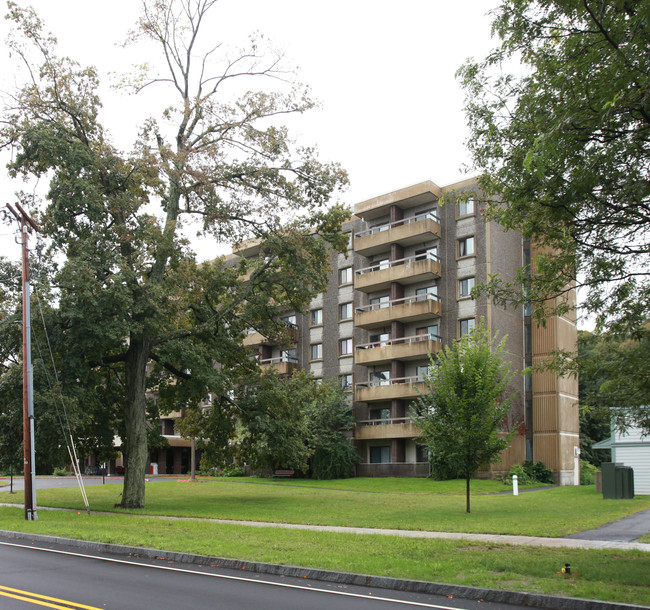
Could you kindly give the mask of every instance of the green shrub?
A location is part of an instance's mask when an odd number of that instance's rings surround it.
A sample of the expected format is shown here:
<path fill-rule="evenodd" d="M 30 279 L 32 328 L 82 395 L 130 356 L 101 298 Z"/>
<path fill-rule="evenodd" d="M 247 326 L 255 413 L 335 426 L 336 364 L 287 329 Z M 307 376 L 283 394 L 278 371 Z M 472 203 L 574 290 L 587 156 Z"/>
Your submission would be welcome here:
<path fill-rule="evenodd" d="M 580 460 L 580 485 L 591 485 L 595 484 L 595 480 L 596 474 L 599 470 L 596 466 L 585 460 Z"/>
<path fill-rule="evenodd" d="M 527 484 L 533 482 L 533 480 L 521 464 L 516 464 L 511 467 L 511 469 L 503 479 L 504 484 L 512 484 L 513 478 L 516 474 L 518 480 L 518 484 Z"/>
<path fill-rule="evenodd" d="M 540 461 L 535 463 L 530 460 L 526 460 L 523 464 L 517 464 L 513 465 L 508 473 L 500 479 L 505 483 L 503 484 L 512 484 L 512 476 L 517 475 L 519 484 L 544 483 L 553 483 L 552 474 L 552 470 L 547 468 L 544 463 Z"/>
<path fill-rule="evenodd" d="M 531 460 L 526 460 L 523 464 L 523 468 L 532 480 L 541 483 L 553 483 L 552 470 L 546 467 L 544 463 L 540 461 L 535 463 Z"/>
<path fill-rule="evenodd" d="M 53 471 L 53 475 L 56 476 L 66 476 L 70 474 L 70 470 L 64 467 L 55 467 Z"/>
<path fill-rule="evenodd" d="M 240 466 L 232 465 L 223 470 L 223 477 L 235 477 L 244 476 L 244 468 Z"/>

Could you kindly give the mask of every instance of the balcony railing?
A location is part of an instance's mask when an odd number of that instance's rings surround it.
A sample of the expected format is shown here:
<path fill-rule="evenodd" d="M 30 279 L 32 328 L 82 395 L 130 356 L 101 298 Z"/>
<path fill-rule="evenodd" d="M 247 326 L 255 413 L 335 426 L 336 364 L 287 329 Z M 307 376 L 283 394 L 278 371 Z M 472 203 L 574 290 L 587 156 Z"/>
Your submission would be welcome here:
<path fill-rule="evenodd" d="M 258 361 L 260 365 L 274 365 L 282 363 L 298 364 L 298 360 L 296 357 L 283 355 L 283 356 L 273 358 L 265 359 L 261 359 Z"/>
<path fill-rule="evenodd" d="M 383 386 L 389 386 L 401 384 L 407 384 L 420 383 L 425 381 L 424 375 L 416 375 L 418 376 L 413 376 L 397 378 L 383 379 L 370 380 L 363 382 L 359 382 L 355 384 L 355 388 L 359 389 Z"/>
<path fill-rule="evenodd" d="M 432 333 L 422 334 L 411 336 L 377 341 L 365 344 L 356 345 L 356 350 L 362 350 L 395 345 L 406 344 L 430 340 L 439 342 L 442 340 L 440 336 Z"/>
<path fill-rule="evenodd" d="M 438 295 L 431 293 L 423 293 L 423 294 L 395 299 L 378 303 L 371 304 L 364 306 L 358 307 L 354 310 L 359 313 L 381 309 L 403 304 L 418 302 L 429 300 L 440 302 Z"/>
<path fill-rule="evenodd" d="M 373 419 L 365 420 L 358 420 L 356 423 L 357 426 L 376 426 L 380 425 L 401 424 L 410 424 L 414 423 L 411 417 L 403 417 L 401 418 Z"/>
<path fill-rule="evenodd" d="M 355 238 L 358 238 L 388 230 L 394 227 L 400 226 L 427 219 L 433 220 L 435 222 L 440 223 L 440 219 L 432 209 L 418 214 L 414 216 L 405 218 L 401 220 L 395 221 L 381 225 L 379 225 L 363 231 L 355 233 Z"/>
<path fill-rule="evenodd" d="M 368 267 L 362 268 L 355 271 L 355 275 L 362 275 L 373 272 L 390 268 L 401 265 L 407 264 L 418 261 L 427 260 L 431 260 L 440 264 L 440 258 L 436 255 L 428 252 L 426 253 L 420 254 L 396 260 L 378 263 L 376 263 Z"/>

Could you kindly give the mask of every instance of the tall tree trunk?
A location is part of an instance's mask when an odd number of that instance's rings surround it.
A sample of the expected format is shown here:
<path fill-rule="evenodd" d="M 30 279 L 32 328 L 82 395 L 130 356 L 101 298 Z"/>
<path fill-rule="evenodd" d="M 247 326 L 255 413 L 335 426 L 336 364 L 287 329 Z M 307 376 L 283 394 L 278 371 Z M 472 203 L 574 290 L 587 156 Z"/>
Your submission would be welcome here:
<path fill-rule="evenodd" d="M 466 472 L 466 512 L 470 514 L 470 482 L 471 474 L 470 472 Z"/>
<path fill-rule="evenodd" d="M 148 459 L 148 450 L 146 424 L 146 401 L 145 397 L 147 373 L 146 369 L 149 352 L 149 341 L 145 339 L 132 339 L 127 354 L 125 372 L 125 387 L 126 393 L 124 411 L 124 425 L 126 437 L 123 441 L 122 449 L 125 462 L 125 474 L 121 508 L 143 508 L 145 504 L 145 475 Z"/>

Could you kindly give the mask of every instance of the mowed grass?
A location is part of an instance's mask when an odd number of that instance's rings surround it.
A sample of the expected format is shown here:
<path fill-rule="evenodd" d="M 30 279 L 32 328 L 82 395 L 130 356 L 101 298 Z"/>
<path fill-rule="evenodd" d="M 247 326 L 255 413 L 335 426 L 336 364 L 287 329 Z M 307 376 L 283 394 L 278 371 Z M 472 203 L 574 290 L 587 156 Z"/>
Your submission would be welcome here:
<path fill-rule="evenodd" d="M 489 495 L 490 491 L 503 491 L 504 485 L 494 481 L 474 481 L 475 487 L 482 492 L 471 499 L 472 513 L 466 514 L 462 481 L 440 483 L 424 479 L 351 479 L 311 485 L 299 480 L 274 483 L 270 481 L 221 479 L 195 482 L 175 481 L 150 483 L 146 488 L 146 508 L 136 511 L 124 511 L 114 506 L 121 501 L 121 486 L 116 484 L 86 487 L 91 510 L 189 517 L 359 527 L 560 537 L 596 527 L 650 507 L 650 497 L 641 496 L 631 500 L 604 500 L 591 486 L 552 488 L 512 495 Z M 77 488 L 38 490 L 37 499 L 39 505 L 83 510 L 84 506 Z M 0 502 L 16 501 L 16 497 L 2 492 Z"/>
<path fill-rule="evenodd" d="M 436 582 L 602 600 L 650 606 L 650 554 L 636 551 L 592 551 L 522 547 L 461 541 L 416 539 L 387 536 L 344 534 L 222 524 L 204 520 L 168 520 L 136 515 L 65 512 L 40 510 L 38 522 L 26 522 L 21 508 L 0 507 L 0 528 L 94 541 L 200 554 L 212 557 L 220 557 Z M 571 563 L 573 575 L 569 579 L 560 573 L 564 563 Z M 330 507 L 322 504 L 322 511 Z"/>

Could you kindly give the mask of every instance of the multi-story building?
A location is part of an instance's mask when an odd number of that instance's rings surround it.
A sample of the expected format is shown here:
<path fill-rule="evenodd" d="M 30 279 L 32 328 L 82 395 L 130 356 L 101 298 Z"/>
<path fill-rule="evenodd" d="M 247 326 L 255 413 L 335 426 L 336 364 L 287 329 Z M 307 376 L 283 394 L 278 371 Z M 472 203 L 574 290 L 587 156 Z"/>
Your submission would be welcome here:
<path fill-rule="evenodd" d="M 506 353 L 513 369 L 520 371 L 538 362 L 556 348 L 574 348 L 577 336 L 574 317 L 552 317 L 543 328 L 535 325 L 526 307 L 506 308 L 495 305 L 488 297 L 471 298 L 472 288 L 497 273 L 506 281 L 513 278 L 520 267 L 535 260 L 529 244 L 517 232 L 506 232 L 495 222 L 485 222 L 480 213 L 481 201 L 476 179 L 441 187 L 428 181 L 359 203 L 343 230 L 349 234 L 349 252 L 332 255 L 328 289 L 313 300 L 307 313 L 287 312 L 285 320 L 291 329 L 289 345 L 277 345 L 257 333 L 250 334 L 244 342 L 258 352 L 260 364 L 286 374 L 300 366 L 317 378 L 337 378 L 350 394 L 355 421 L 354 442 L 360 455 L 358 476 L 427 476 L 429 468 L 426 452 L 417 442 L 418 430 L 410 418 L 410 405 L 426 388 L 422 378 L 430 363 L 429 356 L 474 328 L 482 318 L 491 331 L 507 336 Z M 545 462 L 561 484 L 573 483 L 577 467 L 578 428 L 577 380 L 558 378 L 551 372 L 533 372 L 525 376 L 516 375 L 511 386 L 518 393 L 507 423 L 518 428 L 518 434 L 500 462 L 489 467 L 493 473 L 507 471 L 512 464 L 528 459 Z M 252 245 L 237 251 L 240 256 L 256 255 Z"/>

